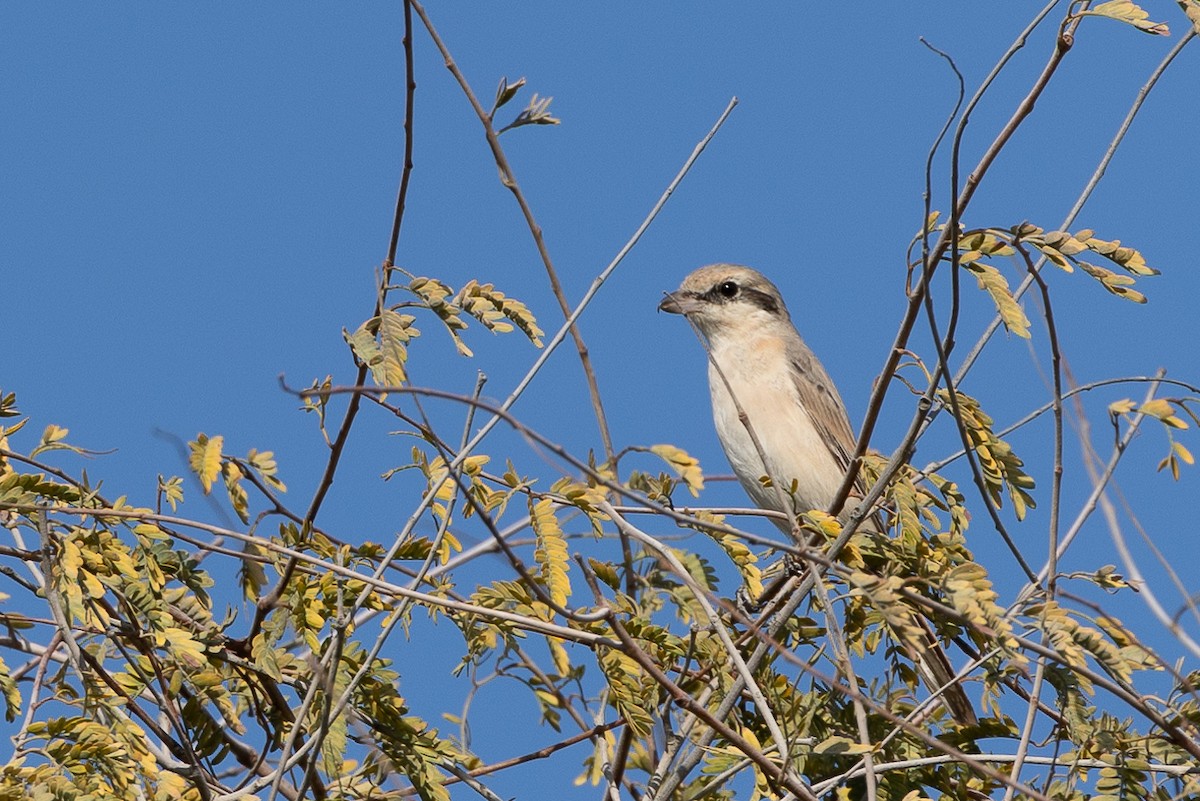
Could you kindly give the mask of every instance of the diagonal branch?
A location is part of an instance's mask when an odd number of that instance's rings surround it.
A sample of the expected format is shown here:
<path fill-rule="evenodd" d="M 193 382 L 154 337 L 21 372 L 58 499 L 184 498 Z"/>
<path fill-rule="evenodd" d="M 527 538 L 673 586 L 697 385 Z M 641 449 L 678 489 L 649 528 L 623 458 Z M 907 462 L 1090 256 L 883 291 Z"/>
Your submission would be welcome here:
<path fill-rule="evenodd" d="M 571 309 L 551 258 L 541 229 L 507 159 L 489 113 L 484 109 L 420 3 L 412 0 L 412 5 L 443 58 L 446 67 L 458 83 L 479 119 L 500 174 L 501 183 L 513 194 L 529 229 L 544 267 L 553 293 L 564 317 L 568 320 L 569 330 L 576 347 L 586 379 L 590 396 L 607 460 L 611 462 L 615 453 L 597 381 L 588 350 L 577 325 L 571 319 Z"/>
<path fill-rule="evenodd" d="M 386 258 L 381 273 L 374 315 L 378 316 L 384 308 L 389 284 L 389 272 L 395 260 L 413 164 L 413 121 L 415 106 L 414 100 L 416 87 L 413 55 L 411 2 L 404 0 L 404 31 L 402 43 L 405 54 L 405 84 L 404 159 L 393 221 Z M 330 453 L 321 478 L 304 518 L 305 524 L 312 526 L 333 482 L 355 420 L 361 406 L 361 395 L 352 395 L 336 436 L 330 447 Z M 297 564 L 291 559 L 284 567 L 274 587 L 260 599 L 250 628 L 249 639 L 257 635 L 267 615 L 282 595 Z M 361 385 L 366 379 L 369 365 L 359 364 L 354 384 Z"/>
<path fill-rule="evenodd" d="M 947 225 L 925 261 L 919 281 L 911 294 L 901 324 L 872 393 L 852 461 L 856 466 L 865 452 L 877 422 L 893 376 L 906 349 L 909 338 L 923 305 L 923 298 L 940 263 L 950 248 L 954 227 Z M 985 151 L 955 200 L 953 208 L 957 217 L 961 217 L 992 164 L 1027 118 L 1073 44 L 1074 32 L 1079 20 L 1068 17 L 1062 24 L 1049 59 L 1028 93 L 1019 103 L 1008 121 Z M 852 469 L 847 475 L 830 509 L 834 512 L 840 511 L 855 482 L 857 470 Z M 915 432 L 912 428 L 897 450 L 897 454 L 907 454 L 914 441 Z M 850 535 L 860 521 L 852 516 L 849 528 Z M 885 483 L 890 477 L 890 471 L 885 471 L 877 483 Z M 868 509 L 870 498 L 864 498 L 859 508 Z M 923 417 L 928 411 L 923 408 L 917 413 Z"/>

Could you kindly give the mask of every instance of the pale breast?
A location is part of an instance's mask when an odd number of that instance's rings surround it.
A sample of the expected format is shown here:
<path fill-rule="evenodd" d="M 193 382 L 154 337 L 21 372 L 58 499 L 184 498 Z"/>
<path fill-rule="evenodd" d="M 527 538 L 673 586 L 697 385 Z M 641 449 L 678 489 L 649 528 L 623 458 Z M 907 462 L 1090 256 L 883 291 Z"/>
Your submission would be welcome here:
<path fill-rule="evenodd" d="M 827 507 L 841 484 L 843 472 L 799 401 L 784 344 L 776 339 L 759 339 L 746 346 L 713 347 L 713 355 L 721 370 L 709 365 L 709 378 L 713 401 L 714 422 L 725 453 L 741 483 L 757 506 L 762 508 L 789 513 Z M 794 503 L 772 487 L 763 487 L 760 478 L 766 474 L 786 490 L 795 482 Z M 747 429 L 738 416 L 738 404 L 744 410 L 766 457 L 764 464 Z"/>

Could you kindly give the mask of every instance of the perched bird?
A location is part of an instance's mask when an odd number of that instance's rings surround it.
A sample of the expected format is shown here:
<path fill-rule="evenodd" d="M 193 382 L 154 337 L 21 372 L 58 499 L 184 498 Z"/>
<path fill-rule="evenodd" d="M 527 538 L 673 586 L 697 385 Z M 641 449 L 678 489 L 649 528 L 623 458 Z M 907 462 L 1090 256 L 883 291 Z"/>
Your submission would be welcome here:
<path fill-rule="evenodd" d="M 798 512 L 828 509 L 845 477 L 856 442 L 845 407 L 828 373 L 798 333 L 777 287 L 759 272 L 741 265 L 715 264 L 697 269 L 660 303 L 659 310 L 684 315 L 704 337 L 710 354 L 708 374 L 714 421 L 719 440 L 738 479 L 758 507 L 786 514 L 787 520 L 771 518 L 788 535 L 793 534 L 790 522 Z M 928 649 L 913 656 L 925 681 L 936 689 L 950 683 L 955 673 L 926 623 Z M 948 708 L 959 723 L 972 724 L 977 722 L 970 702 L 957 684 L 942 695 Z M 864 527 L 879 531 L 873 520 Z"/>

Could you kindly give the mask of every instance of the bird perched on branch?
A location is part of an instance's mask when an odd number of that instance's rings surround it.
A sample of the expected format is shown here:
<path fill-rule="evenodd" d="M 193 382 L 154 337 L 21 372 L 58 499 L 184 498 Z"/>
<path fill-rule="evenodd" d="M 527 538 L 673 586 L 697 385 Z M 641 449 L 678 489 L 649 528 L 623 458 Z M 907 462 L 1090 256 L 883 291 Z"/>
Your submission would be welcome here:
<path fill-rule="evenodd" d="M 796 513 L 828 509 L 844 481 L 856 443 L 843 402 L 827 372 L 798 333 L 777 287 L 759 272 L 741 265 L 715 264 L 694 271 L 658 305 L 661 311 L 684 315 L 703 337 L 709 356 L 709 382 L 715 427 L 722 447 L 738 479 L 758 507 L 785 514 L 787 521 L 771 518 L 791 538 Z M 912 655 L 923 678 L 934 690 L 951 684 L 955 673 L 925 620 L 921 622 L 927 633 L 927 649 Z M 942 696 L 955 719 L 967 725 L 977 722 L 973 709 L 961 687 L 953 683 Z M 863 523 L 866 530 L 881 531 L 877 521 Z"/>

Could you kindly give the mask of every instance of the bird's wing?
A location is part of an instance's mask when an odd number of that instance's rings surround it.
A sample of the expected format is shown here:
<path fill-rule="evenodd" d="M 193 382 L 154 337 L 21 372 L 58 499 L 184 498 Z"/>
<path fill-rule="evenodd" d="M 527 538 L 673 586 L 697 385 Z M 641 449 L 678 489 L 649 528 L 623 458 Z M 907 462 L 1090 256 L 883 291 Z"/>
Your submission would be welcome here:
<path fill-rule="evenodd" d="M 843 472 L 848 469 L 856 440 L 850 425 L 846 410 L 836 388 L 823 367 L 806 346 L 792 355 L 793 380 L 802 407 L 808 411 L 813 424 L 830 453 Z"/>
<path fill-rule="evenodd" d="M 821 364 L 807 348 L 802 348 L 792 360 L 793 379 L 801 404 L 809 413 L 813 423 L 826 446 L 843 471 L 847 470 L 856 442 L 844 405 L 834 385 Z M 952 665 L 937 639 L 930 622 L 917 615 L 925 641 L 922 649 L 911 654 L 920 674 L 930 689 L 941 693 L 941 698 L 954 719 L 962 726 L 976 725 L 978 720 L 969 698 L 956 678 Z M 883 520 L 877 515 L 866 524 L 884 530 Z M 857 483 L 861 491 L 861 475 Z"/>

